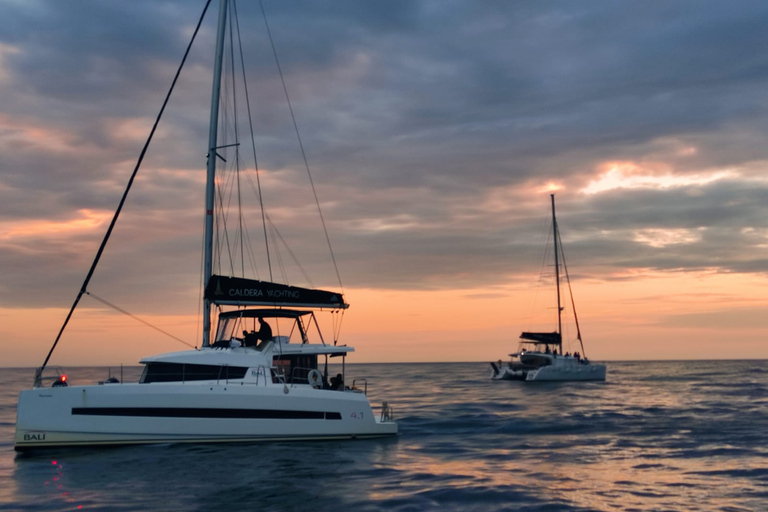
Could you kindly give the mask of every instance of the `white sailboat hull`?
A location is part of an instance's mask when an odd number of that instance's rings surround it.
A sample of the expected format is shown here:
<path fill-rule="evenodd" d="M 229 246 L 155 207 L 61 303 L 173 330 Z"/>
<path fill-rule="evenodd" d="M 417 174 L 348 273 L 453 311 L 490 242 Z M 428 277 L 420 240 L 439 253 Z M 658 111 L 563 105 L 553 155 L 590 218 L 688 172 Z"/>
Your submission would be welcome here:
<path fill-rule="evenodd" d="M 315 389 L 307 385 L 296 386 L 210 383 L 154 383 L 150 384 L 116 384 L 44 388 L 21 391 L 18 405 L 15 447 L 19 451 L 48 447 L 194 442 L 239 442 L 365 438 L 397 435 L 397 424 L 375 416 L 365 394 L 354 391 L 338 391 Z"/>
<path fill-rule="evenodd" d="M 524 379 L 527 381 L 605 381 L 606 377 L 606 366 L 599 364 L 571 364 L 544 366 L 538 369 L 529 371 Z"/>
<path fill-rule="evenodd" d="M 548 381 L 604 381 L 606 377 L 606 366 L 601 364 L 594 364 L 590 362 L 586 362 L 571 356 L 558 356 L 551 354 L 530 351 L 521 355 L 540 362 L 545 361 L 547 363 L 535 368 L 532 364 L 524 365 L 519 362 L 501 363 L 491 363 L 493 370 L 491 376 L 495 380 Z"/>
<path fill-rule="evenodd" d="M 526 380 L 526 372 L 523 370 L 513 368 L 508 364 L 502 364 L 502 365 L 495 367 L 491 374 L 491 378 L 494 380 Z"/>

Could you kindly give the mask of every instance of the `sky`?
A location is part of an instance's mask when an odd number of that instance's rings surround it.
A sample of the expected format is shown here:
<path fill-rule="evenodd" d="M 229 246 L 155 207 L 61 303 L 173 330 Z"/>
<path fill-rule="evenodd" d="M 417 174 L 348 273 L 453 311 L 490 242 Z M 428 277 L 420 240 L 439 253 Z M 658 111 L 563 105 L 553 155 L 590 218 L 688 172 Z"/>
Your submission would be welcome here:
<path fill-rule="evenodd" d="M 306 278 L 286 268 L 295 255 L 316 286 L 343 291 L 351 307 L 345 312 L 340 341 L 357 347 L 351 362 L 496 361 L 515 351 L 520 330 L 554 328 L 550 267 L 543 261 L 553 192 L 587 356 L 594 360 L 717 359 L 768 358 L 768 39 L 766 2 L 664 1 L 389 1 L 262 1 L 275 49 L 273 54 L 259 4 L 239 2 L 238 11 L 264 209 L 291 252 L 272 235 L 274 278 L 304 287 Z M 202 11 L 204 1 L 1 0 L 0 9 L 0 339 L 5 351 L 0 366 L 41 365 L 86 275 Z M 193 345 L 199 345 L 202 218 L 216 2 L 209 11 L 88 291 Z M 61 365 L 134 364 L 143 356 L 187 347 L 86 295 L 50 361 Z M 264 240 L 258 208 L 247 214 L 252 242 Z M 328 232 L 326 241 L 305 167 L 302 145 Z M 243 95 L 237 98 L 239 126 L 248 118 Z M 269 279 L 269 265 L 261 262 L 254 277 Z"/>

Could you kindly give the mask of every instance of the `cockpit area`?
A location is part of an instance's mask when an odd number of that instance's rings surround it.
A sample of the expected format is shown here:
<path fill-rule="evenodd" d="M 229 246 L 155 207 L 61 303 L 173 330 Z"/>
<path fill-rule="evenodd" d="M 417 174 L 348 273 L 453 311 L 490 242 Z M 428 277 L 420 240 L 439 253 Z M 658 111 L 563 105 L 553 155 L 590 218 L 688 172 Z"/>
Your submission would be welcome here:
<path fill-rule="evenodd" d="M 228 312 L 220 312 L 213 346 L 223 348 L 237 346 L 251 347 L 263 350 L 266 342 L 303 344 L 312 343 L 326 344 L 313 312 L 288 309 L 242 309 Z"/>

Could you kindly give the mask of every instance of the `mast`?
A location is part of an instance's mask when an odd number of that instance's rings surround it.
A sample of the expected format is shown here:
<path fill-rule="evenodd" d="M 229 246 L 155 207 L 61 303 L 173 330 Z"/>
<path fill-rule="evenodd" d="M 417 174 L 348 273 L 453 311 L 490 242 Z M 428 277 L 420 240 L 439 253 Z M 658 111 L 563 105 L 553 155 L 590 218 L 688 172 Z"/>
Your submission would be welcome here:
<path fill-rule="evenodd" d="M 228 0 L 221 0 L 218 21 L 216 49 L 214 66 L 209 131 L 209 138 L 207 158 L 207 175 L 205 199 L 204 256 L 204 264 L 203 287 L 207 286 L 212 274 L 213 260 L 213 223 L 215 188 L 215 183 L 218 131 L 218 119 L 220 95 L 221 75 Z M 211 301 L 207 298 L 203 298 L 203 326 L 202 347 L 210 346 L 211 314 Z"/>
<path fill-rule="evenodd" d="M 562 311 L 561 303 L 560 284 L 559 266 L 558 251 L 559 253 L 558 244 L 558 230 L 555 212 L 555 195 L 551 193 L 552 217 L 554 246 L 555 268 L 557 299 L 558 329 L 558 334 L 562 335 L 561 315 Z"/>

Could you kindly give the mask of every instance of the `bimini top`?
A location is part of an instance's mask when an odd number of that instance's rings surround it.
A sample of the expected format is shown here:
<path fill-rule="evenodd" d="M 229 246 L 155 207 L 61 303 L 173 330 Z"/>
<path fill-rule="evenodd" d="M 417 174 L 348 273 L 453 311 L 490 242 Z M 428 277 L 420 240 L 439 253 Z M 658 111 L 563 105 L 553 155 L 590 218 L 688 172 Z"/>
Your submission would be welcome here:
<path fill-rule="evenodd" d="M 344 301 L 343 294 L 334 292 L 290 286 L 271 282 L 242 278 L 212 275 L 205 290 L 205 298 L 217 305 L 260 305 L 345 309 L 349 306 Z"/>
<path fill-rule="evenodd" d="M 313 314 L 309 311 L 286 309 L 244 309 L 242 310 L 236 310 L 225 312 L 221 312 L 219 315 L 219 319 L 236 318 L 298 318 L 303 316 Z"/>
<path fill-rule="evenodd" d="M 549 345 L 560 345 L 562 342 L 560 333 L 556 332 L 547 333 L 529 332 L 524 332 L 520 335 L 520 339 L 524 341 L 524 342 L 541 343 Z"/>

